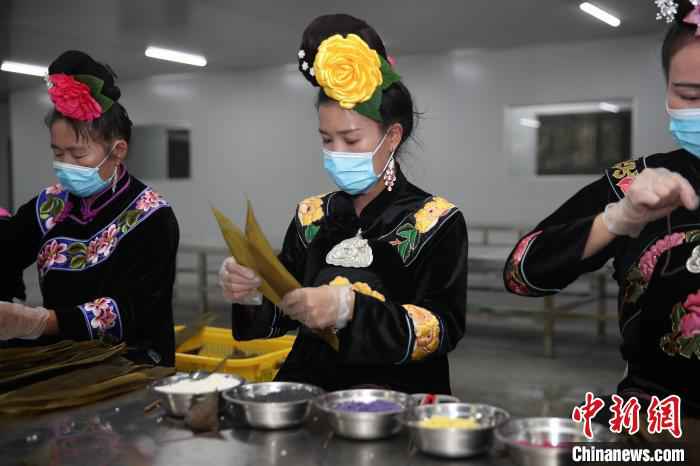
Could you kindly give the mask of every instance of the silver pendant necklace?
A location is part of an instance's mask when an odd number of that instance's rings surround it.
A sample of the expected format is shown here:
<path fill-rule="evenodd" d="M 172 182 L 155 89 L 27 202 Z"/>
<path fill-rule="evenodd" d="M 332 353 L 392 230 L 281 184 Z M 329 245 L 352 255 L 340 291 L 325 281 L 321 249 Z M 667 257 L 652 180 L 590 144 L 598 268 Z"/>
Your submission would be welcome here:
<path fill-rule="evenodd" d="M 326 257 L 327 264 L 336 266 L 356 268 L 365 268 L 370 266 L 373 261 L 373 253 L 368 241 L 362 237 L 362 230 L 360 229 L 355 237 L 344 240 L 332 248 Z"/>

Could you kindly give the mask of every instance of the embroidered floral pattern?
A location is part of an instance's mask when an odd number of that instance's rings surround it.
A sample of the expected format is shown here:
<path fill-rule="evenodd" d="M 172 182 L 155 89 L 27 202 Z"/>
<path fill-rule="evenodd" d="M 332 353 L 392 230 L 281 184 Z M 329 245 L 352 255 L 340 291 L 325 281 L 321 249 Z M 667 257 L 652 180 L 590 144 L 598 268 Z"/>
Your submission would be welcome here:
<path fill-rule="evenodd" d="M 346 277 L 339 276 L 329 283 L 330 286 L 346 286 L 351 285 L 353 290 L 358 293 L 374 298 L 384 303 L 386 300 L 385 296 L 378 292 L 373 290 L 368 284 L 363 282 L 359 282 L 351 283 Z"/>
<path fill-rule="evenodd" d="M 415 214 L 415 227 L 418 232 L 424 234 L 426 233 L 436 226 L 441 217 L 445 215 L 456 206 L 443 198 L 439 197 L 435 197 L 432 201 L 429 202 Z"/>
<path fill-rule="evenodd" d="M 72 206 L 68 198 L 68 193 L 64 190 L 60 184 L 55 184 L 41 192 L 37 199 L 37 214 L 38 222 L 44 234 L 51 230 L 54 226 L 62 222 L 70 213 Z"/>
<path fill-rule="evenodd" d="M 536 238 L 542 234 L 542 231 L 536 231 L 524 237 L 517 245 L 513 253 L 511 258 L 506 265 L 505 276 L 507 288 L 513 293 L 524 296 L 540 296 L 543 294 L 532 289 L 528 285 L 521 272 L 521 263 L 529 247 Z"/>
<path fill-rule="evenodd" d="M 451 214 L 457 210 L 456 206 L 443 198 L 439 197 L 434 197 L 412 216 L 412 220 L 405 223 L 398 228 L 395 233 L 396 238 L 389 243 L 396 248 L 404 264 L 408 264 L 410 260 L 419 249 L 421 244 L 426 240 L 428 234 L 442 221 L 446 220 Z"/>
<path fill-rule="evenodd" d="M 671 316 L 672 326 L 672 332 L 663 336 L 660 342 L 661 349 L 667 354 L 671 356 L 679 355 L 686 358 L 690 358 L 694 355 L 700 359 L 700 291 L 688 296 L 685 301 L 674 306 Z"/>
<path fill-rule="evenodd" d="M 68 248 L 65 244 L 61 244 L 56 240 L 52 240 L 46 243 L 39 253 L 37 260 L 37 262 L 40 273 L 45 274 L 48 269 L 55 265 L 61 265 L 68 262 L 68 257 L 64 254 Z"/>
<path fill-rule="evenodd" d="M 682 244 L 685 240 L 685 233 L 675 233 L 666 236 L 657 242 L 643 254 L 639 262 L 639 269 L 644 281 L 649 282 L 652 276 L 660 255 L 674 247 Z"/>
<path fill-rule="evenodd" d="M 51 269 L 72 270 L 82 270 L 96 265 L 104 261 L 113 253 L 121 239 L 161 207 L 168 206 L 167 202 L 159 195 L 147 188 L 136 198 L 128 208 L 117 217 L 115 221 L 88 240 L 84 241 L 61 237 L 53 239 L 44 245 L 40 251 L 37 262 L 41 277 Z"/>
<path fill-rule="evenodd" d="M 441 330 L 439 321 L 435 315 L 426 309 L 415 305 L 407 304 L 403 306 L 412 321 L 415 332 L 415 340 L 411 356 L 411 360 L 421 360 L 438 350 L 440 342 Z"/>
<path fill-rule="evenodd" d="M 138 200 L 136 204 L 136 209 L 145 212 L 147 212 L 153 209 L 166 205 L 166 201 L 162 197 L 161 195 L 151 190 L 146 190 Z"/>
<path fill-rule="evenodd" d="M 303 231 L 304 238 L 307 244 L 311 243 L 320 230 L 320 226 L 316 223 L 324 217 L 324 213 L 323 206 L 324 202 L 322 196 L 314 196 L 306 199 L 301 202 L 298 207 L 297 215 Z"/>
<path fill-rule="evenodd" d="M 122 339 L 122 327 L 120 313 L 116 301 L 107 297 L 103 297 L 83 305 L 79 306 L 85 317 L 92 338 L 102 337 L 107 335 L 120 340 Z"/>
<path fill-rule="evenodd" d="M 633 178 L 637 176 L 638 174 L 637 166 L 636 162 L 632 160 L 627 160 L 614 165 L 613 166 L 612 176 L 617 180 L 622 180 L 629 177 Z"/>
<path fill-rule="evenodd" d="M 618 197 L 619 198 L 623 198 L 629 190 L 640 171 L 638 167 L 639 162 L 634 160 L 629 160 L 615 164 L 610 169 L 606 170 L 606 174 L 611 187 Z"/>
<path fill-rule="evenodd" d="M 633 265 L 627 274 L 625 282 L 625 290 L 624 303 L 636 303 L 645 291 L 657 265 L 659 257 L 664 253 L 675 247 L 679 246 L 685 243 L 690 243 L 700 241 L 700 230 L 689 230 L 691 231 L 672 233 L 659 240 L 643 253 L 637 264 Z"/>

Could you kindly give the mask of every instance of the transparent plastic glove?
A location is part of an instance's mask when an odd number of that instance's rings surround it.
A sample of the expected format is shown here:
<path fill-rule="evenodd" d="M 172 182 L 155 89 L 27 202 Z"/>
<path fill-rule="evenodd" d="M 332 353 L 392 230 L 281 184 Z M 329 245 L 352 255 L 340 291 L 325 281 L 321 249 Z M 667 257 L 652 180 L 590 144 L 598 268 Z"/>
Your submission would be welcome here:
<path fill-rule="evenodd" d="M 698 208 L 698 197 L 694 189 L 686 179 L 677 173 L 672 172 L 664 168 L 647 168 L 641 172 L 634 181 L 623 199 L 617 202 L 609 204 L 606 208 L 603 217 L 604 222 L 609 231 L 615 235 L 628 236 L 636 238 L 647 224 L 664 217 L 679 207 L 684 207 L 689 210 L 694 210 Z"/>
<path fill-rule="evenodd" d="M 324 330 L 332 327 L 338 330 L 344 328 L 350 319 L 354 304 L 354 292 L 350 286 L 326 286 L 314 288 L 300 288 L 289 293 L 282 299 L 281 308 L 287 316 L 313 330 Z"/>
<path fill-rule="evenodd" d="M 0 301 L 0 341 L 18 338 L 31 340 L 39 338 L 45 332 L 49 317 L 49 311 L 41 307 L 33 308 L 17 303 L 12 303 Z"/>
<path fill-rule="evenodd" d="M 222 289 L 222 293 L 225 299 L 232 303 L 247 305 L 262 305 L 262 295 L 258 289 L 261 284 L 261 279 L 257 273 L 251 269 L 238 264 L 233 257 L 229 257 L 223 261 L 220 268 L 219 275 L 219 284 Z"/>

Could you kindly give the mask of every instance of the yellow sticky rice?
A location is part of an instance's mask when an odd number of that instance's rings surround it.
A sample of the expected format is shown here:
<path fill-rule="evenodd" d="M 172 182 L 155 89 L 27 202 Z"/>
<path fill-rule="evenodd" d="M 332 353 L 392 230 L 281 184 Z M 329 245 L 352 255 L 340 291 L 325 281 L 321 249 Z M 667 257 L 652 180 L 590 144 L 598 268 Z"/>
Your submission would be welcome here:
<path fill-rule="evenodd" d="M 419 426 L 423 428 L 440 429 L 450 428 L 469 429 L 475 429 L 480 428 L 480 424 L 474 418 L 452 418 L 445 416 L 433 416 L 419 422 Z"/>

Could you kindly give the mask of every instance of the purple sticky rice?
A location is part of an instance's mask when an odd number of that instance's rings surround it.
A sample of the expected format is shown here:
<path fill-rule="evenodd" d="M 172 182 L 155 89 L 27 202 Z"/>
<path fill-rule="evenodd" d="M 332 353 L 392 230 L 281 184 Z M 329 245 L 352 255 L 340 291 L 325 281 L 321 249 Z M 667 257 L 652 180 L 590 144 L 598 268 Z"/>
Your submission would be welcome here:
<path fill-rule="evenodd" d="M 399 411 L 403 408 L 399 404 L 385 400 L 375 400 L 370 402 L 354 401 L 339 402 L 333 405 L 334 410 L 349 412 L 364 412 L 371 413 L 390 412 Z"/>

